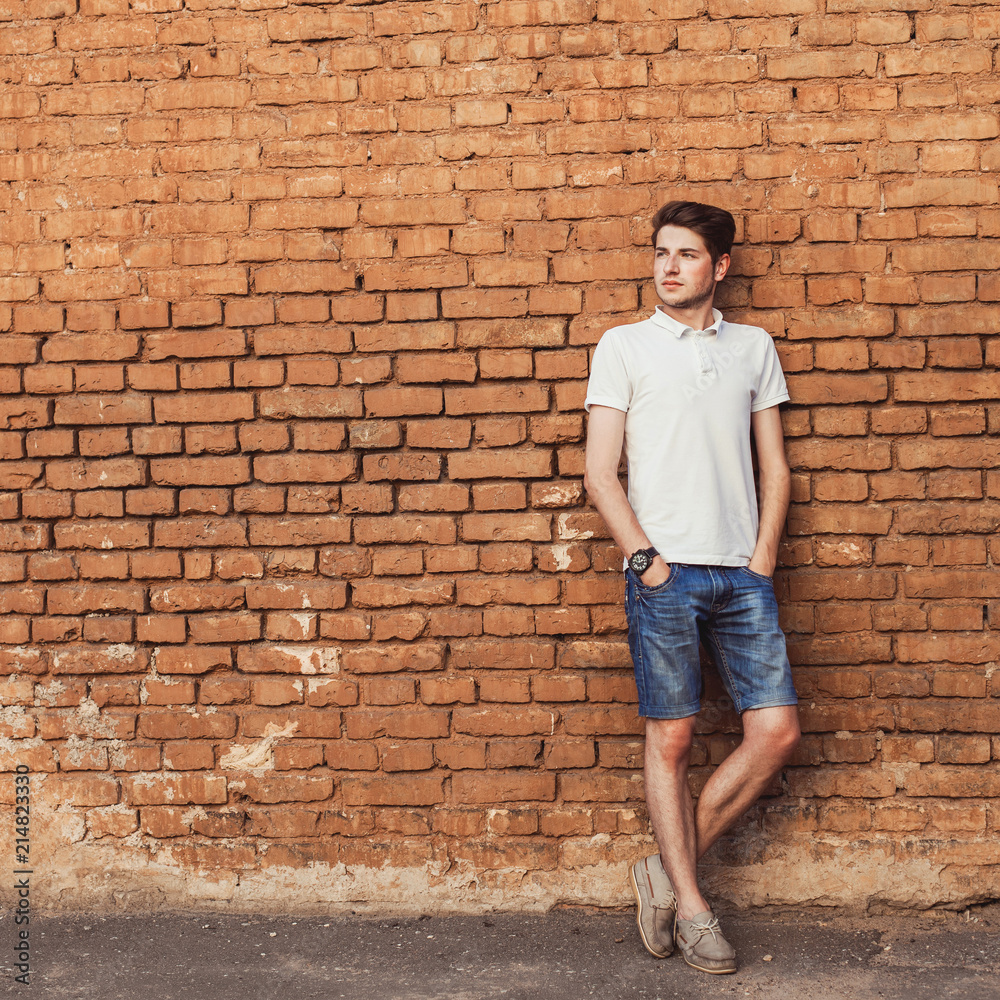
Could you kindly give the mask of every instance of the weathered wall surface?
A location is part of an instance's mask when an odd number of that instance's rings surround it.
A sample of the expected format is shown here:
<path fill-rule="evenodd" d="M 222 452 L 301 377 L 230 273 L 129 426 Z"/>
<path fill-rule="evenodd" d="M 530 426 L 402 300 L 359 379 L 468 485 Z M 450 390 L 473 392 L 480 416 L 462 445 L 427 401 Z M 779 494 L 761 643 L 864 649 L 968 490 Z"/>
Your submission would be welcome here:
<path fill-rule="evenodd" d="M 650 845 L 641 792 L 642 740 L 622 627 L 620 557 L 581 492 L 587 352 L 603 331 L 651 310 L 649 216 L 664 199 L 693 196 L 735 212 L 741 241 L 723 299 L 729 316 L 763 325 L 777 340 L 795 403 L 785 413 L 795 492 L 777 584 L 802 704 L 805 741 L 780 785 L 715 854 L 710 888 L 729 901 L 926 905 L 1000 896 L 997 636 L 1000 391 L 998 141 L 1000 5 L 919 0 L 583 0 L 287 5 L 277 0 L 34 0 L 6 5 L 0 30 L 0 640 L 3 768 L 31 767 L 37 906 L 207 906 L 265 910 L 543 908 L 560 902 L 625 903 L 625 866 Z M 713 683 L 696 750 L 696 784 L 732 747 L 737 724 Z"/>

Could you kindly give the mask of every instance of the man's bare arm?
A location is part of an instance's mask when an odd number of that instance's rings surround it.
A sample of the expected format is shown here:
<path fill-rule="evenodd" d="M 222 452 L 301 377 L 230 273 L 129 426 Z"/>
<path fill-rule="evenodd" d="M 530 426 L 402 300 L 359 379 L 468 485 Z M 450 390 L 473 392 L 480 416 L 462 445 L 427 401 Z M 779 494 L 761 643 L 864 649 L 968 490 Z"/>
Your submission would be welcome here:
<path fill-rule="evenodd" d="M 749 566 L 751 570 L 767 576 L 773 575 L 778 555 L 778 547 L 785 523 L 789 504 L 791 477 L 784 450 L 783 432 L 778 405 L 752 413 L 751 424 L 757 451 L 760 488 L 760 504 L 758 538 Z"/>
<path fill-rule="evenodd" d="M 651 543 L 638 521 L 619 480 L 617 472 L 623 445 L 626 413 L 611 407 L 593 405 L 589 413 L 584 483 L 585 489 L 607 525 L 615 541 L 627 557 L 639 549 L 649 548 Z M 642 577 L 643 584 L 654 586 L 665 581 L 669 576 L 669 566 L 658 556 Z"/>

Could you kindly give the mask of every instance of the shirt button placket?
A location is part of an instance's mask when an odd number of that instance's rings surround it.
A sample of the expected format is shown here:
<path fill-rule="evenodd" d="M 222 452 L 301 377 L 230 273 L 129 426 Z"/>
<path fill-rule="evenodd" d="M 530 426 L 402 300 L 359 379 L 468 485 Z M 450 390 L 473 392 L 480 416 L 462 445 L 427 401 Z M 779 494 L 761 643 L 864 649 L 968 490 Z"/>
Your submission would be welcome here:
<path fill-rule="evenodd" d="M 710 373 L 713 369 L 711 359 L 708 353 L 703 337 L 695 334 L 694 339 L 695 349 L 698 357 L 700 373 Z"/>

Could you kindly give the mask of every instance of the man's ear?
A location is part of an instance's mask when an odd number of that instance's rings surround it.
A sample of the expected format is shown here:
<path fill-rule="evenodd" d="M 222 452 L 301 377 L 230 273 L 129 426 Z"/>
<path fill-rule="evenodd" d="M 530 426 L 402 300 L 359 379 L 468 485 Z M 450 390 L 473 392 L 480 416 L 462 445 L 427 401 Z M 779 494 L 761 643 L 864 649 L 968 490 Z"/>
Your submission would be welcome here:
<path fill-rule="evenodd" d="M 728 272 L 731 264 L 731 257 L 727 254 L 722 254 L 719 258 L 715 266 L 715 279 L 718 283 L 723 280 Z"/>

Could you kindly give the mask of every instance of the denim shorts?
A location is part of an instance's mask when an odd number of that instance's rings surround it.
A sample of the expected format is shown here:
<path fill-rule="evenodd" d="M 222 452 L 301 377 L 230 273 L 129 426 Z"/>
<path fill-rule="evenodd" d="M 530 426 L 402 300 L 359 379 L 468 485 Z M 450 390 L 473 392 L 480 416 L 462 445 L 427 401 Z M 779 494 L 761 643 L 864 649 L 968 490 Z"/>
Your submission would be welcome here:
<path fill-rule="evenodd" d="M 644 586 L 631 569 L 626 569 L 626 610 L 631 651 L 642 716 L 663 719 L 685 718 L 698 713 L 703 689 L 698 642 L 706 646 L 737 711 L 797 704 L 784 637 L 778 623 L 778 609 L 771 579 L 743 567 L 673 564 L 668 579 L 658 586 Z"/>

